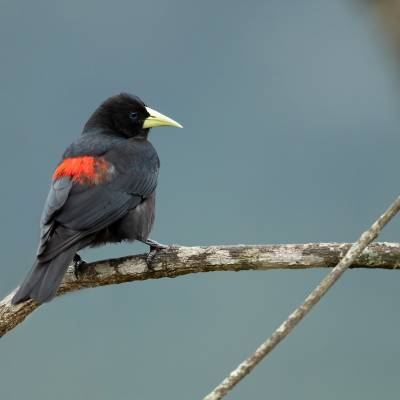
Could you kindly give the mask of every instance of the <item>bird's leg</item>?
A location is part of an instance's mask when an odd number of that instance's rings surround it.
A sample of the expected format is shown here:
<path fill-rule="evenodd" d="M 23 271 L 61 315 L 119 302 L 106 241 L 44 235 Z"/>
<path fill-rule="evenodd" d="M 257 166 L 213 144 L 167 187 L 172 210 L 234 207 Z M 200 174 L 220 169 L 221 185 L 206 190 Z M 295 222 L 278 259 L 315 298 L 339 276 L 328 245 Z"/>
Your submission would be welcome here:
<path fill-rule="evenodd" d="M 73 260 L 74 272 L 76 279 L 78 279 L 78 276 L 86 270 L 87 263 L 84 261 L 82 259 L 78 253 L 77 252 L 74 256 Z"/>
<path fill-rule="evenodd" d="M 151 239 L 147 239 L 143 241 L 143 243 L 149 245 L 151 249 L 161 250 L 164 249 L 168 248 L 169 246 L 159 243 L 156 241 Z"/>
<path fill-rule="evenodd" d="M 141 240 L 141 241 L 149 246 L 150 246 L 150 250 L 148 254 L 146 259 L 147 265 L 149 269 L 152 269 L 152 262 L 154 258 L 158 251 L 168 248 L 168 246 L 157 242 L 153 240 L 148 238 L 149 239 Z"/>

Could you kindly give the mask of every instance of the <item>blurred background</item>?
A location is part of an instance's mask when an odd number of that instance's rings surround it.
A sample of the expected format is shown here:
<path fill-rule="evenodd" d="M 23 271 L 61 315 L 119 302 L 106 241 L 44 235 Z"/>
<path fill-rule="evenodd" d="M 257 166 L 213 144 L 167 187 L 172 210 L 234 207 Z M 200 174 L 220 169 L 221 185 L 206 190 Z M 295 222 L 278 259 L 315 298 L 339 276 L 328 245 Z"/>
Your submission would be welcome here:
<path fill-rule="evenodd" d="M 38 238 L 38 225 L 51 174 L 66 146 L 78 135 L 91 112 L 107 97 L 124 90 L 141 96 L 148 105 L 183 123 L 185 130 L 162 128 L 152 131 L 151 138 L 161 157 L 157 217 L 153 238 L 161 242 L 186 245 L 326 242 L 354 241 L 399 193 L 400 91 L 395 53 L 384 32 L 396 35 L 389 23 L 398 21 L 391 11 L 351 0 L 257 1 L 108 1 L 0 0 L 1 209 L 1 254 L 0 297 L 4 296 L 17 286 L 32 264 Z M 324 270 L 212 273 L 87 290 L 57 299 L 42 307 L 0 341 L 0 397 L 6 399 L 197 399 L 202 397 L 268 336 L 328 271 Z M 229 399 L 358 399 L 395 398 L 399 393 L 400 272 L 350 270 L 297 329 L 278 349 L 230 394 Z M 110 246 L 82 253 L 86 261 L 144 252 L 145 246 L 133 244 Z M 387 227 L 379 240 L 400 241 L 400 222 L 398 218 Z"/>

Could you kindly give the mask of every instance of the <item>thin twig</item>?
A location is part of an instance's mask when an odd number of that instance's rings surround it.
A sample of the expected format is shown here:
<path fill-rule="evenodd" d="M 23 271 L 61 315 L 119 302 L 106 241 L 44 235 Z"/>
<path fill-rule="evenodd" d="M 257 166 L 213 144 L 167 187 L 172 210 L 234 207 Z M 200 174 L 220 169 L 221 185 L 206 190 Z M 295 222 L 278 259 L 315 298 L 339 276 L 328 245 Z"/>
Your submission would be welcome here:
<path fill-rule="evenodd" d="M 360 255 L 363 251 L 378 235 L 383 228 L 397 213 L 400 209 L 400 196 L 395 201 L 379 219 L 366 231 L 361 236 L 358 241 L 354 243 L 344 257 L 337 265 L 320 283 L 309 295 L 301 305 L 296 309 L 289 316 L 264 343 L 262 343 L 252 355 L 244 361 L 234 370 L 211 392 L 202 400 L 218 400 L 223 397 L 248 374 L 253 370 L 258 363 L 267 356 L 296 326 L 312 308 L 326 293 L 341 276 L 353 263 Z"/>
<path fill-rule="evenodd" d="M 302 269 L 326 267 L 333 268 L 350 248 L 352 244 L 344 243 L 310 243 L 305 244 L 247 245 L 195 247 L 182 247 L 174 246 L 162 251 L 155 258 L 150 271 L 147 267 L 145 255 L 128 256 L 123 258 L 99 261 L 88 265 L 86 271 L 77 278 L 74 273 L 73 267 L 69 269 L 60 288 L 59 295 L 83 289 L 127 282 L 167 277 L 172 278 L 192 273 L 216 271 L 262 270 L 277 269 Z M 400 243 L 374 243 L 367 248 L 353 264 L 351 268 L 390 269 L 400 268 Z M 0 337 L 22 322 L 26 317 L 36 309 L 37 305 L 30 301 L 15 306 L 11 304 L 12 293 L 0 302 Z"/>

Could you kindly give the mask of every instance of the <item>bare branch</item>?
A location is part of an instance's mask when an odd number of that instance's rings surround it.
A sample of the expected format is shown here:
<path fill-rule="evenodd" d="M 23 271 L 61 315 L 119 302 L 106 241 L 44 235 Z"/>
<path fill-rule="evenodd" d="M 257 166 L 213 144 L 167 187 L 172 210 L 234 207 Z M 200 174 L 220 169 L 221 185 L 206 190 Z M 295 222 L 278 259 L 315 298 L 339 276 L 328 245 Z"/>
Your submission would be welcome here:
<path fill-rule="evenodd" d="M 328 267 L 333 267 L 348 250 L 352 244 L 342 243 L 319 243 L 315 244 L 256 245 L 219 246 L 199 247 L 171 247 L 159 253 L 152 264 L 152 271 L 148 269 L 144 255 L 131 256 L 117 259 L 100 261 L 92 264 L 88 264 L 87 270 L 77 279 L 72 268 L 69 269 L 59 291 L 59 295 L 85 288 L 142 280 L 167 277 L 171 278 L 187 274 L 200 272 L 217 271 L 259 270 L 278 269 L 298 269 Z M 353 268 L 368 268 L 395 269 L 400 267 L 400 245 L 393 243 L 375 243 L 365 250 L 361 257 L 353 263 Z M 15 306 L 11 305 L 11 300 L 13 292 L 0 302 L 0 337 L 20 323 L 38 307 L 31 301 Z"/>
<path fill-rule="evenodd" d="M 261 344 L 253 354 L 245 360 L 234 370 L 211 392 L 202 400 L 218 400 L 225 396 L 231 389 L 253 370 L 257 364 L 267 356 L 297 325 L 312 308 L 326 293 L 342 275 L 358 258 L 364 250 L 378 235 L 383 228 L 397 213 L 400 209 L 400 195 L 391 206 L 386 210 L 384 214 L 377 219 L 370 228 L 361 235 L 357 242 L 353 244 L 345 255 L 336 266 L 320 283 L 308 296 L 302 304 L 292 312 L 289 316 L 273 333 L 265 342 Z"/>

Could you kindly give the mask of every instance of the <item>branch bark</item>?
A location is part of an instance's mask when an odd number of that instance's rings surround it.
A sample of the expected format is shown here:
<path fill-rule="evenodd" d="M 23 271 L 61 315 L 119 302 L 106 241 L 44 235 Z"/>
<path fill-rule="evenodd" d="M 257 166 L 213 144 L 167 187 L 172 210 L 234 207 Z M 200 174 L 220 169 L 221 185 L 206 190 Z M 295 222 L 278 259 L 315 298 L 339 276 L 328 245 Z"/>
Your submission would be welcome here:
<path fill-rule="evenodd" d="M 202 400 L 219 400 L 223 397 L 246 376 L 288 335 L 292 332 L 297 325 L 311 310 L 321 299 L 351 265 L 358 259 L 364 250 L 379 234 L 384 227 L 400 210 L 400 195 L 390 206 L 360 237 L 350 248 L 343 258 L 339 262 L 307 297 L 301 305 L 295 309 L 281 325 L 273 332 L 271 336 L 258 347 L 255 352 L 245 360 L 234 370 L 213 390 L 207 395 Z"/>
<path fill-rule="evenodd" d="M 275 269 L 300 269 L 330 267 L 335 266 L 352 245 L 347 243 L 313 243 L 309 244 L 251 245 L 195 247 L 183 247 L 173 246 L 157 254 L 152 265 L 152 270 L 147 267 L 145 255 L 138 255 L 115 259 L 105 260 L 87 265 L 87 269 L 79 277 L 75 277 L 72 267 L 69 268 L 58 293 L 60 295 L 85 288 L 167 277 L 171 278 L 192 273 L 216 271 L 264 270 Z M 395 269 L 400 267 L 400 244 L 394 243 L 374 243 L 368 247 L 358 259 L 353 263 L 352 268 Z M 39 306 L 30 301 L 14 306 L 10 303 L 15 290 L 0 302 L 0 338 L 19 324 Z"/>

